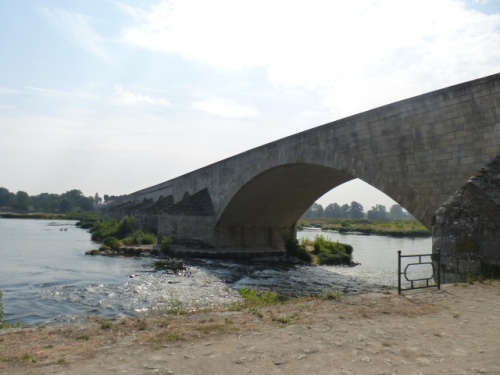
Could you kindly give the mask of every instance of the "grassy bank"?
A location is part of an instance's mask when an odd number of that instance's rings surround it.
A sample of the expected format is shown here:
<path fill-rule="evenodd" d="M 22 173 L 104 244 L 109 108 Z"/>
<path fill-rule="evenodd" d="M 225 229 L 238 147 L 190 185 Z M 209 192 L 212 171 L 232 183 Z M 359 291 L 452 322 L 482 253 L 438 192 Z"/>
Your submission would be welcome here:
<path fill-rule="evenodd" d="M 400 237 L 427 237 L 431 236 L 431 232 L 419 222 L 415 220 L 403 221 L 378 221 L 363 219 L 343 219 L 321 218 L 315 219 L 303 219 L 298 222 L 298 228 L 312 227 L 335 231 L 342 233 L 356 232 L 368 235 L 378 235 Z"/>

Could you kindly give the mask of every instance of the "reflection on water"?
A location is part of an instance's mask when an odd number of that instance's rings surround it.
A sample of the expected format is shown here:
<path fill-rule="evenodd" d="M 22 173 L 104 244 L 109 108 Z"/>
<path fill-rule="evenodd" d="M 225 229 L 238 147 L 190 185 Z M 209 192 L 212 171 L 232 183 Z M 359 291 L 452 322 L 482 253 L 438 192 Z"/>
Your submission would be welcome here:
<path fill-rule="evenodd" d="M 181 301 L 183 308 L 191 309 L 226 305 L 239 300 L 238 291 L 243 286 L 270 290 L 289 295 L 318 294 L 329 288 L 346 293 L 380 290 L 397 285 L 397 250 L 403 250 L 404 254 L 427 253 L 431 250 L 431 239 L 406 239 L 372 236 L 342 235 L 337 233 L 321 232 L 324 236 L 334 240 L 351 244 L 354 248 L 354 260 L 362 265 L 354 267 L 305 266 L 289 264 L 251 263 L 213 260 L 185 260 L 175 267 L 161 266 L 153 258 L 140 258 L 85 256 L 85 251 L 98 246 L 90 241 L 90 234 L 73 226 L 75 222 L 0 219 L 0 252 L 2 259 L 0 267 L 0 288 L 4 293 L 5 316 L 7 321 L 37 324 L 53 321 L 71 321 L 93 315 L 111 317 L 132 315 L 152 309 L 168 308 L 173 301 Z M 297 237 L 315 238 L 319 231 L 301 231 Z"/>

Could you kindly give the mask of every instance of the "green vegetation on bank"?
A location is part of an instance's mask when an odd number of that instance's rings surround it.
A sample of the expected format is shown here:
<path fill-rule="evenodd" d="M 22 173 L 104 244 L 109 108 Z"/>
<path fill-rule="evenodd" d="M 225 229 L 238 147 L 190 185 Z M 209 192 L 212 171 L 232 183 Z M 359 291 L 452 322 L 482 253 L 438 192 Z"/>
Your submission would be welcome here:
<path fill-rule="evenodd" d="M 350 233 L 354 232 L 369 235 L 379 235 L 401 237 L 427 237 L 431 236 L 431 232 L 419 222 L 416 220 L 390 221 L 383 221 L 363 219 L 349 219 L 313 218 L 308 219 L 301 219 L 298 223 L 297 228 L 302 229 L 308 227 L 312 227 L 326 230 L 337 231 L 341 233 Z"/>
<path fill-rule="evenodd" d="M 301 242 L 306 246 L 312 246 L 313 248 L 312 254 L 316 256 L 315 262 L 321 265 L 352 265 L 352 257 L 353 247 L 347 244 L 331 241 L 320 235 L 312 241 L 308 240 L 302 240 Z"/>
<path fill-rule="evenodd" d="M 80 222 L 82 227 L 86 227 L 90 226 L 90 231 L 92 240 L 103 243 L 100 250 L 113 250 L 123 246 L 154 244 L 158 243 L 156 234 L 141 231 L 137 229 L 135 219 L 129 215 L 121 220 L 111 219 L 106 220 L 101 218 L 97 221 L 90 223 L 87 221 Z"/>
<path fill-rule="evenodd" d="M 291 233 L 284 233 L 283 238 L 287 255 L 295 257 L 307 263 L 316 263 L 322 265 L 353 265 L 352 256 L 353 249 L 350 245 L 332 241 L 320 235 L 316 236 L 314 240 L 309 240 L 303 239 L 299 242 Z"/>
<path fill-rule="evenodd" d="M 239 290 L 240 295 L 242 298 L 246 307 L 250 307 L 263 306 L 277 304 L 284 302 L 279 296 L 279 295 L 273 292 L 267 291 L 262 291 L 255 289 L 251 289 L 247 287 L 244 287 Z"/>

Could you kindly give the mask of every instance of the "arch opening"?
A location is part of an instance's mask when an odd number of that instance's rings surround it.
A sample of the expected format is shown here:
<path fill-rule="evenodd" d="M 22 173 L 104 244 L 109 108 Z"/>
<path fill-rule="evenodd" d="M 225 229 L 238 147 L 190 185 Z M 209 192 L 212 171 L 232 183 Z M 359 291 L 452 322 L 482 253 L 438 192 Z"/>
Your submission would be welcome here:
<path fill-rule="evenodd" d="M 335 187 L 356 178 L 345 172 L 332 168 L 319 165 L 302 163 L 284 165 L 270 169 L 256 176 L 245 184 L 232 198 L 221 214 L 216 226 L 216 236 L 219 247 L 256 247 L 269 246 L 273 248 L 282 248 L 282 234 L 286 231 L 295 231 L 295 226 L 298 220 L 311 204 L 318 198 Z"/>

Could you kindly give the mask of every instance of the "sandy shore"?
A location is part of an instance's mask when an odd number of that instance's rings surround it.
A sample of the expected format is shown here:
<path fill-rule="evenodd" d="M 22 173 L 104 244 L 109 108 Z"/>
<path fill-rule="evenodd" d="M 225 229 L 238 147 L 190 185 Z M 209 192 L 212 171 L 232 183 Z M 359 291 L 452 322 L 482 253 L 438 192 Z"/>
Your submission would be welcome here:
<path fill-rule="evenodd" d="M 78 325 L 0 331 L 0 374 L 248 374 L 500 374 L 500 282 L 483 284 L 446 286 L 440 291 L 430 289 L 411 292 L 402 297 L 395 294 L 371 294 L 343 297 L 339 300 L 302 300 L 296 303 L 250 310 L 202 313 L 172 317 L 155 317 L 118 321 L 92 321 Z"/>

